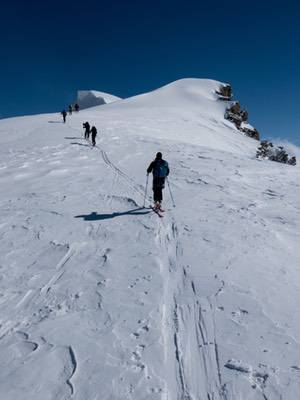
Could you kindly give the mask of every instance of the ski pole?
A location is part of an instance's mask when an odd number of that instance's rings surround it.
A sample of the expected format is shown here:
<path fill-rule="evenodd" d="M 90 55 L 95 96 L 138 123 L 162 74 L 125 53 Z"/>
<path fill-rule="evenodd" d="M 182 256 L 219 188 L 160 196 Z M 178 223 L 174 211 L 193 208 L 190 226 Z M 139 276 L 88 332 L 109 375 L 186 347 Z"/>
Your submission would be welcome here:
<path fill-rule="evenodd" d="M 147 195 L 147 191 L 148 183 L 149 174 L 147 174 L 146 182 L 145 193 L 144 198 L 143 209 L 145 206 L 146 199 Z"/>
<path fill-rule="evenodd" d="M 173 207 L 176 207 L 172 193 L 169 182 L 168 178 L 166 178 L 170 194 L 171 199 L 173 204 Z"/>

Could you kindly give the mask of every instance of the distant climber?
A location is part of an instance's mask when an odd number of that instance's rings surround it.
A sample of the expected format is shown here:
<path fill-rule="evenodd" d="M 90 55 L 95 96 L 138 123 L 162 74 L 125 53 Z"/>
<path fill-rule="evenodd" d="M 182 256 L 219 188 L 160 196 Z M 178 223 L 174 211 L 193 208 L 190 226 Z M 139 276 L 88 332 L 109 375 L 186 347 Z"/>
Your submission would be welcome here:
<path fill-rule="evenodd" d="M 69 114 L 72 115 L 73 108 L 72 105 L 69 105 L 68 108 Z"/>
<path fill-rule="evenodd" d="M 92 145 L 95 146 L 96 144 L 96 142 L 97 130 L 95 126 L 92 126 L 91 130 L 90 133 L 91 131 Z"/>
<path fill-rule="evenodd" d="M 164 187 L 166 178 L 169 174 L 169 167 L 167 161 L 162 159 L 162 153 L 158 152 L 154 161 L 152 161 L 147 170 L 147 174 L 153 172 L 153 187 L 154 209 L 161 209 L 161 203 L 163 198 L 162 194 L 162 190 Z"/>
<path fill-rule="evenodd" d="M 78 112 L 79 112 L 79 105 L 76 103 L 74 106 L 75 111 Z"/>
<path fill-rule="evenodd" d="M 67 114 L 66 110 L 63 110 L 61 113 L 61 114 L 63 118 L 63 122 L 65 123 L 66 122 L 66 118 Z"/>
<path fill-rule="evenodd" d="M 83 123 L 83 127 L 85 130 L 84 135 L 85 139 L 89 139 L 90 130 L 90 126 L 89 122 L 85 121 L 87 122 Z"/>

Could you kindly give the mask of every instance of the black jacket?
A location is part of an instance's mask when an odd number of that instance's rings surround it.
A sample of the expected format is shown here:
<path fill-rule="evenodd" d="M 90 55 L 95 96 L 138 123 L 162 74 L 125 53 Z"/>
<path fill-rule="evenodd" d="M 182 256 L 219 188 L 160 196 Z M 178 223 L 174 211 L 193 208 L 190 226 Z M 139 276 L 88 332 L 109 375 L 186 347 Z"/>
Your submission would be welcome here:
<path fill-rule="evenodd" d="M 90 130 L 90 125 L 87 121 L 86 123 L 83 123 L 83 126 L 86 130 L 88 133 Z"/>
<path fill-rule="evenodd" d="M 91 129 L 91 131 L 92 135 L 96 136 L 97 135 L 97 131 L 96 127 L 93 126 Z"/>
<path fill-rule="evenodd" d="M 156 165 L 157 162 L 162 162 L 166 164 L 167 168 L 166 176 L 168 176 L 170 171 L 168 165 L 168 164 L 165 160 L 161 159 L 155 159 L 155 160 L 151 162 L 147 170 L 147 172 L 148 174 L 152 172 L 154 172 Z"/>

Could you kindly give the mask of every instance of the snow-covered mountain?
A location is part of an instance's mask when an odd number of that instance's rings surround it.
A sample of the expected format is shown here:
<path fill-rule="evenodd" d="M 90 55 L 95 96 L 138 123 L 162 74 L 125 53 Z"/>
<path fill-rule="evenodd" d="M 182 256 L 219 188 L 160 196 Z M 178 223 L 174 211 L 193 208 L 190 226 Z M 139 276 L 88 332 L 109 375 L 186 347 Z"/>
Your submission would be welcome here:
<path fill-rule="evenodd" d="M 116 101 L 121 100 L 119 97 L 109 94 L 106 93 L 93 90 L 79 90 L 77 93 L 77 101 L 76 101 L 80 107 L 80 109 L 84 109 L 100 105 L 108 104 Z"/>
<path fill-rule="evenodd" d="M 56 399 L 97 400 L 129 399 L 198 400 L 297 400 L 300 386 L 300 362 L 299 265 L 300 199 L 299 168 L 255 159 L 258 142 L 245 136 L 229 121 L 224 119 L 227 102 L 218 100 L 219 82 L 185 78 L 153 92 L 75 113 L 63 125 L 60 115 L 49 114 L 0 120 L 1 243 L 0 262 L 0 398 L 6 400 L 52 400 Z M 143 206 L 147 167 L 157 151 L 161 151 L 171 167 L 169 182 L 176 205 L 173 209 L 168 186 L 164 190 L 165 217 L 161 218 Z M 93 148 L 83 138 L 82 124 L 85 120 L 98 127 L 97 147 Z M 151 199 L 151 183 L 148 184 L 147 206 Z"/>

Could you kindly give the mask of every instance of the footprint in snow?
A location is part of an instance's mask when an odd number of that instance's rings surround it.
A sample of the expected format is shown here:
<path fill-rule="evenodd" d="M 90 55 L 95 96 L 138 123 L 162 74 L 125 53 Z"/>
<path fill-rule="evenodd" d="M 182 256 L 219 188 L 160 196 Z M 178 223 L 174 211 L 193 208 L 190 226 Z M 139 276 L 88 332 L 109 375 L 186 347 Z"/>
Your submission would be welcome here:
<path fill-rule="evenodd" d="M 141 333 L 149 332 L 150 330 L 150 329 L 148 325 L 144 325 L 144 326 L 140 328 L 135 332 L 131 333 L 132 334 L 130 336 L 134 339 L 138 339 L 140 337 Z"/>
<path fill-rule="evenodd" d="M 146 325 L 142 327 L 143 330 L 147 332 L 149 332 L 149 327 Z"/>
<path fill-rule="evenodd" d="M 150 388 L 150 392 L 154 394 L 158 394 L 163 392 L 163 389 L 159 388 Z"/>
<path fill-rule="evenodd" d="M 132 366 L 131 369 L 136 372 L 138 373 L 139 372 L 143 371 L 145 369 L 145 365 L 141 363 L 137 363 L 137 364 Z"/>
<path fill-rule="evenodd" d="M 296 365 L 292 366 L 290 368 L 297 371 L 300 371 L 300 366 Z"/>
<path fill-rule="evenodd" d="M 245 363 L 240 360 L 231 359 L 226 362 L 224 366 L 227 368 L 243 374 L 248 375 L 248 378 L 251 385 L 253 389 L 257 388 L 257 386 L 261 389 L 264 387 L 267 380 L 269 376 L 266 372 L 254 370 L 251 366 Z M 262 365 L 261 365 L 258 367 L 266 367 Z"/>
<path fill-rule="evenodd" d="M 15 337 L 21 340 L 26 340 L 30 337 L 29 336 L 27 333 L 20 331 L 16 331 L 14 335 L 15 335 Z"/>

